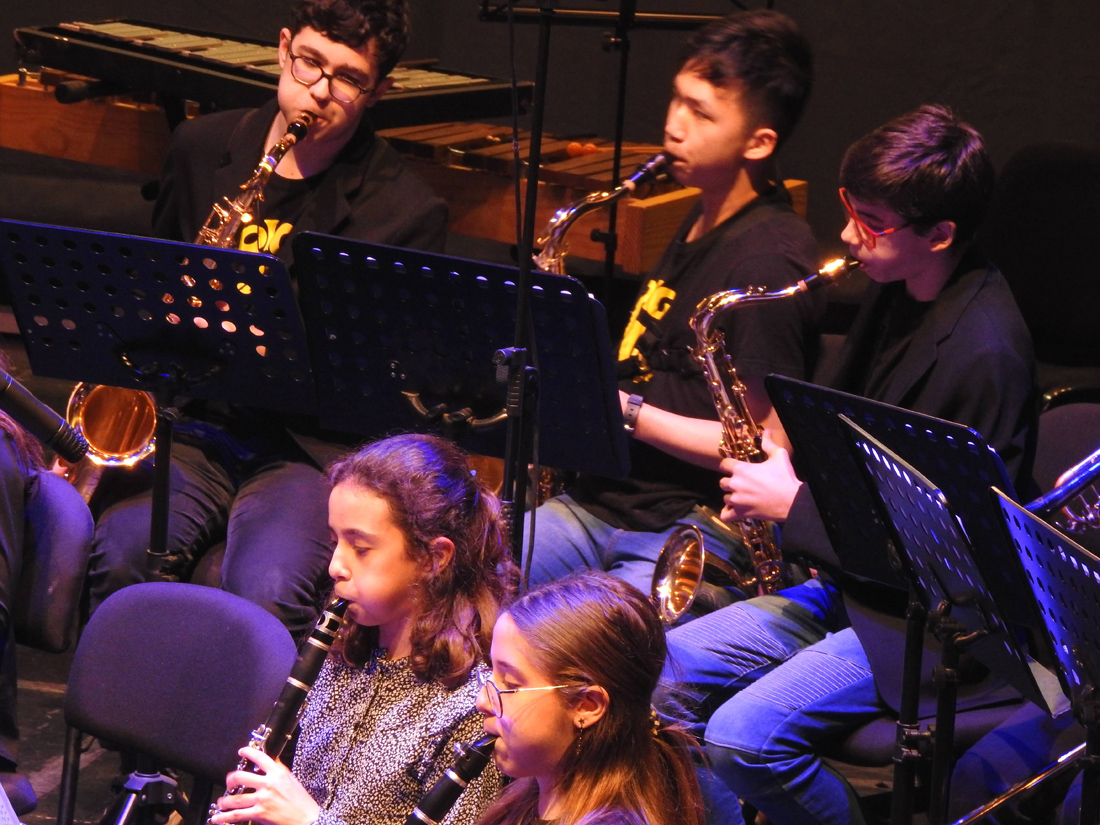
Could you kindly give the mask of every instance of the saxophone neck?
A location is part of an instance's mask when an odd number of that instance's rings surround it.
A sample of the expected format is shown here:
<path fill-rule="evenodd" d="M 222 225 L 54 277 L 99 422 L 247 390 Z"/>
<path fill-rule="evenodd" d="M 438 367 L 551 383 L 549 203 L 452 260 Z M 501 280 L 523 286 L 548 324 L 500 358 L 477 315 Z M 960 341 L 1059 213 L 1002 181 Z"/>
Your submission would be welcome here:
<path fill-rule="evenodd" d="M 196 244 L 226 248 L 234 246 L 241 227 L 253 220 L 253 207 L 263 199 L 263 193 L 271 175 L 287 151 L 306 135 L 308 129 L 316 117 L 312 112 L 303 112 L 288 127 L 285 135 L 267 151 L 250 177 L 241 187 L 240 193 L 231 201 L 227 197 L 213 205 L 211 212 L 196 239 Z"/>
<path fill-rule="evenodd" d="M 844 257 L 829 261 L 820 269 L 789 287 L 769 292 L 764 287 L 752 286 L 715 293 L 700 301 L 688 322 L 700 342 L 712 339 L 714 327 L 720 317 L 740 305 L 746 303 L 784 299 L 831 285 L 861 264 L 853 257 Z"/>
<path fill-rule="evenodd" d="M 305 137 L 316 116 L 310 112 L 304 112 L 289 124 L 285 133 L 264 155 L 249 181 L 242 188 L 258 188 L 262 191 L 271 175 L 289 150 Z"/>
<path fill-rule="evenodd" d="M 566 234 L 575 221 L 589 212 L 609 205 L 632 194 L 638 185 L 654 180 L 667 169 L 670 157 L 662 151 L 640 165 L 637 170 L 616 189 L 592 193 L 556 211 L 534 243 L 543 250 L 533 258 L 538 269 L 564 275 L 564 261 L 567 250 L 564 240 Z"/>

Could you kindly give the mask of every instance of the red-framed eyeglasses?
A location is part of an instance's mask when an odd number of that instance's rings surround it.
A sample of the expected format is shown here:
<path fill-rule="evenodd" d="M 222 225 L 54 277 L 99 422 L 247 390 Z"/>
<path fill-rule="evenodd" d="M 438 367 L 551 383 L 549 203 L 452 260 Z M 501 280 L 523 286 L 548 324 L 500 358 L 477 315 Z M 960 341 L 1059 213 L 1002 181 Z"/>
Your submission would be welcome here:
<path fill-rule="evenodd" d="M 908 227 L 912 224 L 907 221 L 899 226 L 877 231 L 869 227 L 858 215 L 850 202 L 845 187 L 840 187 L 839 192 L 839 197 L 849 218 L 854 225 L 863 245 L 870 249 L 874 249 L 878 238 Z"/>

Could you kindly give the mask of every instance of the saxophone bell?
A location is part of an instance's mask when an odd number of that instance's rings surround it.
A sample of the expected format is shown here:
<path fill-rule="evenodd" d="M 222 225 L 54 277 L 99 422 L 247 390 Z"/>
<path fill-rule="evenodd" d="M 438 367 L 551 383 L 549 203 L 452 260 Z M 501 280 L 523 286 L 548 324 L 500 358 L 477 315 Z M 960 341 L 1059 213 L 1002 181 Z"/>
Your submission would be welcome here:
<path fill-rule="evenodd" d="M 88 445 L 87 455 L 78 462 L 60 462 L 64 477 L 79 491 L 86 502 L 91 500 L 104 470 L 109 467 L 130 467 L 152 454 L 155 448 L 156 406 L 153 396 L 144 391 L 80 382 L 74 388 L 67 403 L 66 419 L 72 428 L 84 438 Z"/>

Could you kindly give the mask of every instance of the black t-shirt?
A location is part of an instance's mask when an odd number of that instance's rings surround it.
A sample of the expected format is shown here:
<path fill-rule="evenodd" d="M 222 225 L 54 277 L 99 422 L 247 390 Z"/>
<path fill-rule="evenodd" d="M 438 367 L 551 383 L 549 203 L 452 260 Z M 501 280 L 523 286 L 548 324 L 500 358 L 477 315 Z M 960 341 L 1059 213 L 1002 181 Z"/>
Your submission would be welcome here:
<path fill-rule="evenodd" d="M 283 242 L 289 237 L 308 207 L 312 193 L 317 190 L 323 179 L 323 174 L 303 179 L 291 179 L 273 173 L 266 184 L 263 198 L 251 223 L 242 228 L 238 247 L 244 250 L 277 255 L 281 250 L 286 255 L 290 250 L 282 250 Z"/>
<path fill-rule="evenodd" d="M 762 195 L 697 241 L 684 241 L 701 210 L 697 205 L 641 288 L 619 350 L 622 391 L 642 395 L 647 403 L 686 417 L 717 419 L 715 406 L 699 365 L 690 354 L 696 339 L 688 323 L 699 301 L 719 291 L 758 285 L 770 291 L 786 288 L 816 269 L 817 247 L 807 223 L 791 211 L 787 192 L 781 188 Z M 662 530 L 687 515 L 696 504 L 720 505 L 719 474 L 692 465 L 639 442 L 631 443 L 631 474 L 624 480 L 584 477 L 568 491 L 581 506 L 602 520 L 618 528 L 643 531 Z M 740 375 L 762 376 L 773 372 L 803 379 L 811 374 L 818 344 L 818 326 L 824 305 L 823 295 L 801 295 L 795 298 L 743 305 L 727 314 L 722 325 L 728 351 Z"/>

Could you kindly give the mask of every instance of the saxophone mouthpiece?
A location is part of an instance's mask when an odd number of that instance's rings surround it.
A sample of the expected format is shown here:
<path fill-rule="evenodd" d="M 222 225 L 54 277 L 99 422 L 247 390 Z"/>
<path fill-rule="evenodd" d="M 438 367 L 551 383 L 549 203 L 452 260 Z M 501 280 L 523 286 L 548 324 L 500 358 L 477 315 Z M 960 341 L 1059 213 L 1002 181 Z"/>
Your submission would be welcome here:
<path fill-rule="evenodd" d="M 660 152 L 641 164 L 637 169 L 624 183 L 634 186 L 651 182 L 665 173 L 670 162 L 670 156 L 664 152 Z"/>
<path fill-rule="evenodd" d="M 805 290 L 815 289 L 834 283 L 854 269 L 860 267 L 860 262 L 852 257 L 847 256 L 838 258 L 829 261 L 816 272 L 806 277 L 801 283 Z"/>
<path fill-rule="evenodd" d="M 303 139 L 306 135 L 309 128 L 317 117 L 314 113 L 306 111 L 301 113 L 288 127 L 287 134 L 292 135 L 296 141 Z"/>

